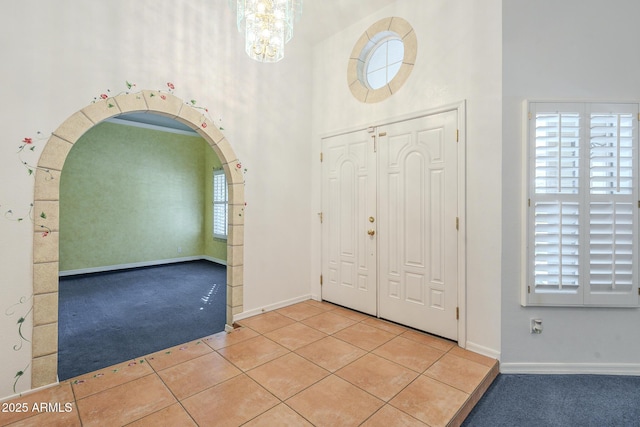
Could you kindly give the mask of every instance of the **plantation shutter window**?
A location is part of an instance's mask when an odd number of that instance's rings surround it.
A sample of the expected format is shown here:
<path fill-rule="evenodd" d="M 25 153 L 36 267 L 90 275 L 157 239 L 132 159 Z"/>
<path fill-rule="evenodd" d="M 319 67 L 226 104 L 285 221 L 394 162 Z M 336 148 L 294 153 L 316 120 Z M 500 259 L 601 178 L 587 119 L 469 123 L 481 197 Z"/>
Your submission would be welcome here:
<path fill-rule="evenodd" d="M 223 170 L 215 170 L 213 176 L 213 236 L 219 238 L 226 239 L 228 234 L 228 222 L 227 218 L 228 214 L 228 191 L 226 177 Z"/>
<path fill-rule="evenodd" d="M 528 193 L 527 210 L 527 278 L 525 303 L 534 305 L 589 306 L 638 306 L 638 210 L 640 206 L 638 199 L 638 104 L 558 103 L 529 103 L 527 142 L 528 146 L 527 173 Z"/>

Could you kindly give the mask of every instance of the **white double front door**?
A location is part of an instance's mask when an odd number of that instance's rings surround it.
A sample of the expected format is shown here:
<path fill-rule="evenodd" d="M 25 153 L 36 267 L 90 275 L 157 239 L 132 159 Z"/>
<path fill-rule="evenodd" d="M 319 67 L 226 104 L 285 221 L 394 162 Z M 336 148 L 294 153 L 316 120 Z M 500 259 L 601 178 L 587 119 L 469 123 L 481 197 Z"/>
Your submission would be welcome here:
<path fill-rule="evenodd" d="M 458 273 L 458 197 L 457 110 L 441 113 L 323 139 L 322 299 L 457 341 Z"/>

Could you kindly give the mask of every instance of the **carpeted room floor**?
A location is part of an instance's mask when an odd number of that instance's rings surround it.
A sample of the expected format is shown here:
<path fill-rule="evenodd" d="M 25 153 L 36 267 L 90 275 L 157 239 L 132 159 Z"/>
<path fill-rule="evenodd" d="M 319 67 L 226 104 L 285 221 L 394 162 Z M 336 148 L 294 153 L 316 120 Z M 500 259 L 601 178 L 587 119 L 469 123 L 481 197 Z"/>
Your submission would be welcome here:
<path fill-rule="evenodd" d="M 59 284 L 59 336 L 58 371 L 59 379 L 63 380 L 140 356 L 222 331 L 226 320 L 226 267 L 206 260 L 199 260 L 173 264 L 82 275 L 61 277 Z"/>
<path fill-rule="evenodd" d="M 640 376 L 624 375 L 564 375 L 500 374 L 492 384 L 461 426 L 466 427 L 635 427 L 640 426 Z"/>

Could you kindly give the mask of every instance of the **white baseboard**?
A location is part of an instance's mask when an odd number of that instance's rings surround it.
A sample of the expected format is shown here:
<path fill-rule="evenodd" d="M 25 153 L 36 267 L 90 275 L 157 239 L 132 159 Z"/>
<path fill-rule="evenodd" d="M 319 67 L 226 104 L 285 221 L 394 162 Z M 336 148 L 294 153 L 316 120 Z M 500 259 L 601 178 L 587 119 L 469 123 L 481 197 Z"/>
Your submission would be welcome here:
<path fill-rule="evenodd" d="M 115 271 L 125 269 L 144 267 L 183 262 L 198 260 L 206 260 L 220 264 L 226 265 L 226 261 L 212 257 L 200 255 L 202 256 L 192 256 L 168 259 L 122 264 L 71 270 L 60 271 L 59 274 L 60 277 L 100 272 Z"/>
<path fill-rule="evenodd" d="M 227 266 L 227 262 L 226 260 L 213 257 L 204 255 L 200 259 L 208 260 L 208 261 Z"/>
<path fill-rule="evenodd" d="M 242 312 L 233 316 L 233 320 L 234 322 L 250 317 L 267 312 L 271 311 L 311 299 L 311 294 L 307 294 L 302 296 L 283 301 L 258 308 Z"/>
<path fill-rule="evenodd" d="M 478 344 L 468 341 L 467 340 L 465 349 L 494 359 L 500 360 L 501 353 L 500 352 Z"/>
<path fill-rule="evenodd" d="M 640 364 L 636 363 L 501 363 L 500 368 L 500 373 L 511 374 L 582 374 L 605 375 L 632 375 L 636 376 L 640 375 Z"/>

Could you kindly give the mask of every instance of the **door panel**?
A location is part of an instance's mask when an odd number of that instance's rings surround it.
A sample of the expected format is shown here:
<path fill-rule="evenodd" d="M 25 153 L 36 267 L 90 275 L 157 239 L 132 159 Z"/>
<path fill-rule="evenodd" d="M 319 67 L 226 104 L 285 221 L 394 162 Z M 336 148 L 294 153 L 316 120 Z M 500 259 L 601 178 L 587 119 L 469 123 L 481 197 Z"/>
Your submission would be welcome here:
<path fill-rule="evenodd" d="M 377 132 L 382 135 L 378 143 L 379 167 L 379 207 L 378 211 L 379 267 L 379 316 L 400 323 L 452 339 L 457 339 L 456 309 L 457 305 L 457 153 L 456 140 L 457 112 L 449 112 L 380 127 Z"/>
<path fill-rule="evenodd" d="M 373 140 L 367 132 L 363 131 L 337 136 L 323 140 L 324 159 L 323 164 L 323 276 L 322 299 L 374 315 L 376 314 L 377 298 L 376 273 L 376 247 L 375 236 L 369 236 L 368 231 L 373 229 L 368 217 L 375 217 L 376 197 L 376 167 L 373 149 Z"/>
<path fill-rule="evenodd" d="M 323 192 L 322 271 L 323 276 L 322 299 L 452 339 L 457 340 L 458 242 L 456 219 L 458 214 L 457 125 L 457 110 L 378 127 L 375 145 L 371 133 L 360 131 L 323 139 L 324 160 L 322 167 Z"/>

